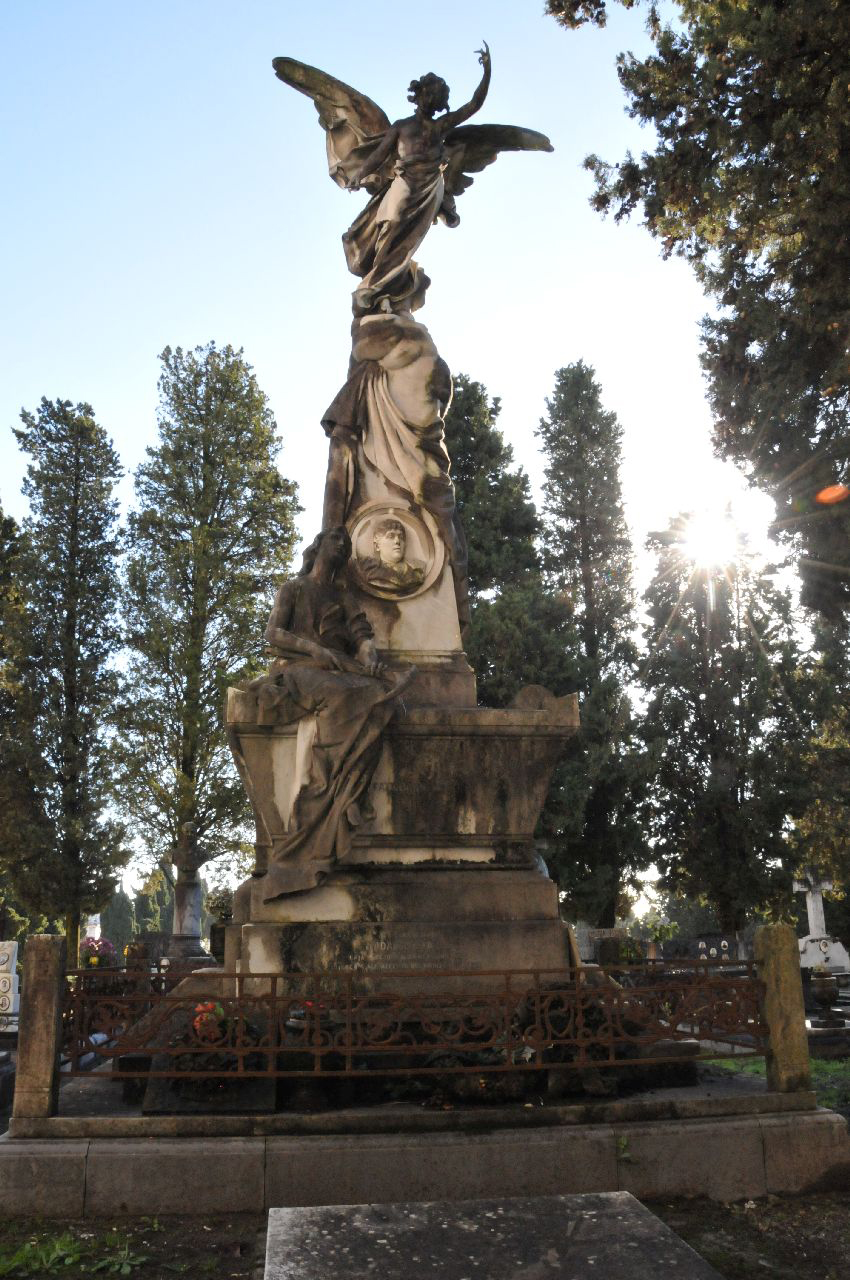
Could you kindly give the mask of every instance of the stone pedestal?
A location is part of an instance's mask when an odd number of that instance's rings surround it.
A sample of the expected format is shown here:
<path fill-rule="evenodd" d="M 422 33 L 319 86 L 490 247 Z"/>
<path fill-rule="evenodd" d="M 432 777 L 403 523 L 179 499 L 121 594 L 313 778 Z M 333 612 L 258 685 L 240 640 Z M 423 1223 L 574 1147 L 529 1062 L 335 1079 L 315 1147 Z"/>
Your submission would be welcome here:
<path fill-rule="evenodd" d="M 570 963 L 566 930 L 559 917 L 557 890 L 534 849 L 533 834 L 555 764 L 579 724 L 575 696 L 557 699 L 540 689 L 523 690 L 512 709 L 417 707 L 398 712 L 385 731 L 381 757 L 367 799 L 371 814 L 354 835 L 350 854 L 317 889 L 266 901 L 264 871 L 286 834 L 292 807 L 297 725 L 260 726 L 251 694 L 231 689 L 226 714 L 231 742 L 253 805 L 257 826 L 257 873 L 236 892 L 229 954 L 249 973 L 321 973 L 354 969 L 358 974 L 458 970 L 468 973 L 510 969 L 563 969 Z"/>
<path fill-rule="evenodd" d="M 201 935 L 203 893 L 198 871 L 207 859 L 207 852 L 200 847 L 195 837 L 194 824 L 187 822 L 182 825 L 180 840 L 171 855 L 176 874 L 174 885 L 174 904 L 172 933 L 167 942 L 166 953 L 169 960 L 184 965 L 192 963 L 198 966 L 215 964 L 215 960 L 203 946 Z"/>
<path fill-rule="evenodd" d="M 240 958 L 243 971 L 259 973 L 325 973 L 348 970 L 386 975 L 396 971 L 475 971 L 535 968 L 561 970 L 568 964 L 566 934 L 558 914 L 557 888 L 543 869 L 434 864 L 433 868 L 423 864 L 404 870 L 372 866 L 355 871 L 341 870 L 319 889 L 270 904 L 262 903 L 262 879 L 248 884 L 250 920 L 242 925 Z M 364 984 L 364 989 L 386 987 L 388 978 L 379 976 L 376 984 Z M 440 986 L 450 990 L 452 982 L 440 979 Z M 500 978 L 486 985 L 501 986 Z"/>
<path fill-rule="evenodd" d="M 204 949 L 201 940 L 202 887 L 196 870 L 178 869 L 174 890 L 174 907 L 173 932 L 168 942 L 167 954 L 170 961 L 206 963 L 214 963 L 213 959 Z"/>

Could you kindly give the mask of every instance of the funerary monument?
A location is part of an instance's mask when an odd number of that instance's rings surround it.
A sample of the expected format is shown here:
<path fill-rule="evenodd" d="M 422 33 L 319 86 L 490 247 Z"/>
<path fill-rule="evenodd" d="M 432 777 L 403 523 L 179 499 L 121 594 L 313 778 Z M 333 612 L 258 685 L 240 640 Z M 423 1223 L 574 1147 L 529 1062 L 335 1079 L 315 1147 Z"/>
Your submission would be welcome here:
<path fill-rule="evenodd" d="M 265 635 L 271 658 L 267 674 L 227 696 L 229 740 L 257 822 L 254 875 L 238 890 L 225 961 L 248 973 L 454 969 L 563 968 L 567 958 L 555 887 L 535 851 L 532 837 L 555 763 L 578 725 L 576 697 L 557 698 L 538 686 L 521 690 L 512 708 L 496 710 L 477 707 L 475 677 L 463 649 L 469 621 L 466 538 L 457 512 L 443 425 L 453 390 L 450 372 L 426 326 L 418 318 L 430 281 L 415 257 L 435 222 L 458 227 L 457 199 L 502 151 L 552 151 L 548 138 L 528 128 L 466 123 L 485 102 L 492 71 L 486 44 L 478 56 L 484 72 L 469 102 L 452 111 L 447 83 L 430 72 L 409 85 L 413 114 L 393 124 L 370 98 L 314 68 L 285 57 L 273 60 L 278 79 L 312 99 L 325 134 L 330 177 L 346 190 L 365 190 L 369 199 L 342 238 L 346 263 L 355 278 L 349 371 L 321 421 L 330 442 L 322 527 L 305 552 L 300 572 L 280 585 Z"/>

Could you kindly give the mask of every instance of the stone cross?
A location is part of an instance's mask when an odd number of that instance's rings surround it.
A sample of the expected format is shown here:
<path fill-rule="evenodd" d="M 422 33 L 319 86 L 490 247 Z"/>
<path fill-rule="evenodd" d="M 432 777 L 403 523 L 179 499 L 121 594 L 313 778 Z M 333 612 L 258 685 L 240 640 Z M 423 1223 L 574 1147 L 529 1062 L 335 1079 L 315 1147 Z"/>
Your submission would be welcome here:
<path fill-rule="evenodd" d="M 816 874 L 812 874 L 806 881 L 795 881 L 793 887 L 795 892 L 804 892 L 806 896 L 809 936 L 818 938 L 827 937 L 823 899 L 823 892 L 831 890 L 834 884 L 831 880 L 819 878 Z"/>

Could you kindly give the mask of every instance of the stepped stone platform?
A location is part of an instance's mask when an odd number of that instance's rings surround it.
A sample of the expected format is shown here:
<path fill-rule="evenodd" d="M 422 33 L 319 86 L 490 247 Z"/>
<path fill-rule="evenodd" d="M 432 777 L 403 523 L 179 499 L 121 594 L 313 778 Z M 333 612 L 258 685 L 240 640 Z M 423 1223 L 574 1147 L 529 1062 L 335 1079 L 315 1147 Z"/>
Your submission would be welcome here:
<path fill-rule="evenodd" d="M 449 1111 L 402 1104 L 268 1115 L 141 1115 L 138 1107 L 121 1103 L 121 1090 L 98 1072 L 62 1085 L 59 1115 L 40 1119 L 12 1118 L 10 1135 L 0 1140 L 0 1191 L 11 1215 L 173 1214 L 185 1206 L 173 1188 L 191 1184 L 193 1207 L 197 1213 L 251 1211 L 271 1207 L 574 1194 L 627 1191 L 643 1199 L 694 1195 L 729 1201 L 829 1187 L 850 1187 L 850 1141 L 843 1117 L 817 1108 L 813 1092 L 768 1093 L 763 1081 L 708 1073 L 697 1087 L 661 1088 L 630 1097 L 541 1105 L 459 1106 Z M 227 1176 L 197 1179 L 198 1168 L 227 1170 Z"/>

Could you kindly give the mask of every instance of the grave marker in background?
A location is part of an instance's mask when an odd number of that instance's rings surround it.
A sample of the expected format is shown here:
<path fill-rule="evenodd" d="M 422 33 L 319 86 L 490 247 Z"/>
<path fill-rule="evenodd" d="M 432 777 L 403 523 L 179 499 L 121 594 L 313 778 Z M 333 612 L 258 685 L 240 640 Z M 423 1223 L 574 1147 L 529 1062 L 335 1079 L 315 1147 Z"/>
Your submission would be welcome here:
<path fill-rule="evenodd" d="M 18 942 L 0 942 L 0 1033 L 9 1033 L 16 1034 L 18 1030 L 19 1000 L 19 981 L 17 970 Z"/>

